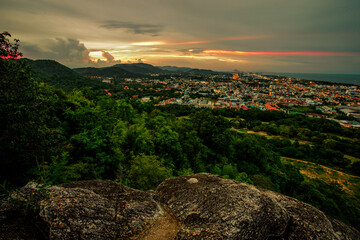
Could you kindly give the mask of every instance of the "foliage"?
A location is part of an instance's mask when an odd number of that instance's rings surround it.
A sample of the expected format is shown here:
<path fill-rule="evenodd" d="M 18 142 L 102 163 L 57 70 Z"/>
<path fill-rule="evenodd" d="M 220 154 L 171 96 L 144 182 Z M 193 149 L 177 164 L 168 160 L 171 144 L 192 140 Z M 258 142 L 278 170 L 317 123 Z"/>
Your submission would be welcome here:
<path fill-rule="evenodd" d="M 156 156 L 151 156 L 142 154 L 135 157 L 131 162 L 131 166 L 128 172 L 129 186 L 144 190 L 152 189 L 166 179 L 172 176 L 172 170 L 168 168 L 164 165 L 164 161 Z"/>
<path fill-rule="evenodd" d="M 359 162 L 351 163 L 343 154 L 360 157 L 359 131 L 344 129 L 336 123 L 323 119 L 311 119 L 304 116 L 288 115 L 282 112 L 257 110 L 239 111 L 219 109 L 199 109 L 181 106 L 156 107 L 127 97 L 131 93 L 117 92 L 112 96 L 106 96 L 101 85 L 85 82 L 73 85 L 60 73 L 56 76 L 38 71 L 36 76 L 58 82 L 63 86 L 68 82 L 70 87 L 62 87 L 65 91 L 38 81 L 26 61 L 11 59 L 0 59 L 0 134 L 0 182 L 18 187 L 35 178 L 40 182 L 47 184 L 57 184 L 74 180 L 95 179 L 116 179 L 123 184 L 140 189 L 153 189 L 167 177 L 187 175 L 198 172 L 207 172 L 277 191 L 310 203 L 336 218 L 346 221 L 359 228 L 356 222 L 360 214 L 360 197 L 358 193 L 353 196 L 339 190 L 338 186 L 316 181 L 311 181 L 304 177 L 295 166 L 281 162 L 280 156 L 295 158 L 336 167 L 359 174 Z M 267 136 L 246 133 L 246 127 L 250 130 L 265 131 Z M 51 69 L 53 63 L 46 62 L 46 68 Z"/>
<path fill-rule="evenodd" d="M 21 42 L 17 39 L 14 39 L 13 42 L 15 43 L 11 43 L 9 37 L 11 37 L 11 34 L 7 32 L 4 32 L 0 34 L 0 57 L 5 58 L 17 58 L 22 56 L 22 53 L 18 52 L 19 42 Z"/>
<path fill-rule="evenodd" d="M 0 119 L 0 160 L 0 182 L 7 180 L 15 184 L 20 183 L 22 179 L 26 176 L 28 170 L 35 164 L 37 159 L 42 157 L 41 140 L 41 116 L 38 114 L 40 110 L 38 98 L 39 92 L 39 88 L 38 84 L 31 76 L 29 68 L 24 61 L 17 60 L 11 59 L 0 59 Z M 1 44 L 1 56 L 10 56 L 15 59 L 18 55 L 17 50 L 18 44 L 11 45 L 6 37 L 11 35 L 3 32 L 0 36 Z"/>

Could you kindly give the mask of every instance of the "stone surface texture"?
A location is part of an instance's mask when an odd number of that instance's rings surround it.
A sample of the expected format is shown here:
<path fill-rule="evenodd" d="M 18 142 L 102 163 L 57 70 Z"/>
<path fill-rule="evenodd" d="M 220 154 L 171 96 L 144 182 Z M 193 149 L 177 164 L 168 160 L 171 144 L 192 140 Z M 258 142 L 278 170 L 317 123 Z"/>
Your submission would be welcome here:
<path fill-rule="evenodd" d="M 360 239 L 360 233 L 355 229 L 327 216 L 316 208 L 297 200 L 271 191 L 259 189 L 251 185 L 219 177 L 211 174 L 202 173 L 183 177 L 169 178 L 159 185 L 155 191 L 141 191 L 129 188 L 111 181 L 101 180 L 81 181 L 43 188 L 32 181 L 8 198 L 0 202 L 0 239 L 143 239 L 155 240 L 170 239 L 302 239 Z"/>

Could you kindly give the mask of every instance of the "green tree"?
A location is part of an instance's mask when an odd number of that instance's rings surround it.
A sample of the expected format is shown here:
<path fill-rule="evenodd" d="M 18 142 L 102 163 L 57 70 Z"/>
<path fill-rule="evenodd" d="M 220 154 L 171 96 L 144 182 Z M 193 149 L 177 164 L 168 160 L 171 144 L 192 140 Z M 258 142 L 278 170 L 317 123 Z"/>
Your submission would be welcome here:
<path fill-rule="evenodd" d="M 235 178 L 236 181 L 245 182 L 243 183 L 255 184 L 252 181 L 245 172 L 242 172 L 238 174 Z"/>
<path fill-rule="evenodd" d="M 15 43 L 11 43 L 9 38 L 11 37 L 11 34 L 5 31 L 6 32 L 1 33 L 0 36 L 0 58 L 5 59 L 17 58 L 22 57 L 22 53 L 18 52 L 19 42 L 21 42 L 17 39 L 14 39 L 13 42 Z"/>
<path fill-rule="evenodd" d="M 6 180 L 18 185 L 22 185 L 27 181 L 26 177 L 29 170 L 39 162 L 43 161 L 43 150 L 41 144 L 43 135 L 40 134 L 43 119 L 40 111 L 39 90 L 39 86 L 36 80 L 32 78 L 30 69 L 25 61 L 12 59 L 22 55 L 18 52 L 18 40 L 15 40 L 15 44 L 11 44 L 8 37 L 12 36 L 6 32 L 0 35 L 0 105 L 0 183 Z"/>
<path fill-rule="evenodd" d="M 164 165 L 163 159 L 159 159 L 156 155 L 147 155 L 141 154 L 133 158 L 131 162 L 131 166 L 128 172 L 127 179 L 128 177 L 128 184 L 132 187 L 144 190 L 152 189 L 156 188 L 158 184 L 159 184 L 167 178 L 172 177 L 172 170 Z"/>

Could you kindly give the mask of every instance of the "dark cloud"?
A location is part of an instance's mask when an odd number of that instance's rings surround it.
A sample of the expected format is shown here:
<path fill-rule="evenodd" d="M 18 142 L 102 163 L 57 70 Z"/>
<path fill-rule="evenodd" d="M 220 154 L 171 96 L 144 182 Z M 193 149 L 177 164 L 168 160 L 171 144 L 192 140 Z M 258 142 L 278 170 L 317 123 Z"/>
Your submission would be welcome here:
<path fill-rule="evenodd" d="M 20 51 L 24 54 L 24 57 L 36 59 L 42 59 L 49 58 L 51 53 L 43 49 L 42 49 L 37 45 L 26 43 L 21 43 L 20 47 Z"/>
<path fill-rule="evenodd" d="M 45 41 L 45 43 L 40 45 L 31 44 L 23 43 L 21 46 L 21 50 L 24 54 L 25 57 L 29 57 L 37 59 L 53 59 L 58 61 L 68 66 L 80 66 L 88 63 L 90 59 L 89 56 L 89 50 L 85 46 L 85 45 L 78 40 L 69 38 L 66 39 L 62 38 L 57 38 L 57 39 Z"/>
<path fill-rule="evenodd" d="M 50 48 L 54 55 L 56 57 L 62 60 L 70 63 L 73 64 L 83 63 L 83 64 L 88 62 L 89 58 L 89 52 L 88 50 L 83 43 L 80 43 L 79 40 L 73 39 L 67 39 L 57 38 L 50 46 Z"/>
<path fill-rule="evenodd" d="M 99 59 L 95 61 L 90 58 L 89 53 L 90 52 L 83 43 L 78 40 L 74 39 L 65 39 L 59 38 L 57 39 L 44 41 L 44 43 L 40 45 L 36 45 L 32 44 L 22 43 L 20 50 L 24 53 L 24 57 L 29 57 L 35 59 L 52 59 L 57 61 L 69 67 L 80 67 L 84 66 L 103 67 L 121 63 L 121 60 L 115 60 L 114 56 L 108 52 L 104 50 L 95 50 L 102 52 L 102 57 L 107 60 L 103 60 Z"/>
<path fill-rule="evenodd" d="M 191 48 L 187 49 L 182 49 L 176 50 L 184 54 L 185 55 L 190 55 L 202 53 L 204 50 L 205 49 L 194 48 Z"/>
<path fill-rule="evenodd" d="M 130 32 L 137 34 L 150 34 L 154 36 L 156 36 L 162 31 L 164 27 L 163 25 L 147 24 L 140 24 L 131 22 L 121 21 L 107 21 L 103 24 L 99 26 L 107 29 L 124 29 Z"/>
<path fill-rule="evenodd" d="M 43 14 L 48 13 L 66 15 L 70 17 L 75 16 L 83 16 L 85 15 L 80 12 L 82 11 L 77 10 L 72 6 L 67 5 L 69 4 L 64 4 L 64 2 L 60 2 L 45 0 L 34 0 L 30 1 L 26 0 L 16 0 L 10 1 L 4 0 L 0 0 L 0 4 L 4 5 L 5 4 L 7 9 L 13 11 L 17 11 L 21 9 L 25 12 L 33 14 Z"/>
<path fill-rule="evenodd" d="M 238 68 L 238 62 L 230 62 L 196 58 L 204 50 L 253 51 L 314 51 L 337 52 L 360 52 L 360 20 L 359 16 L 360 0 L 304 0 L 300 1 L 278 0 L 228 0 L 224 1 L 210 0 L 141 0 L 137 1 L 109 0 L 101 2 L 94 0 L 9 0 L 0 0 L 0 29 L 6 30 L 21 41 L 22 50 L 25 56 L 33 58 L 51 58 L 70 66 L 79 66 L 90 60 L 88 52 L 97 50 L 104 53 L 100 61 L 88 63 L 95 65 L 109 65 L 116 61 L 113 57 L 117 58 L 121 57 L 125 63 L 129 59 L 143 59 L 171 64 L 194 64 L 201 68 L 231 69 Z M 248 61 L 247 70 L 261 69 L 306 72 L 338 72 L 359 73 L 359 57 L 330 57 L 304 56 L 281 58 L 277 56 L 226 56 L 229 58 Z M 179 43 L 171 45 L 141 46 L 131 45 L 135 42 L 150 42 L 153 41 Z M 56 39 L 43 43 L 40 39 Z M 76 39 L 81 39 L 88 49 Z M 259 38 L 246 38 L 246 36 L 254 36 Z M 179 55 L 183 58 L 174 58 Z"/>

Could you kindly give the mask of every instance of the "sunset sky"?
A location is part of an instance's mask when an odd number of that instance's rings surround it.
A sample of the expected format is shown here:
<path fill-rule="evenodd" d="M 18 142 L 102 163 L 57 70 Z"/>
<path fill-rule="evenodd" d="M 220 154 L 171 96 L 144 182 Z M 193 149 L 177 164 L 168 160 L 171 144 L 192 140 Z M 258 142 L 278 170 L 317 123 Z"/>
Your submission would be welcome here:
<path fill-rule="evenodd" d="M 7 31 L 21 41 L 21 50 L 25 57 L 36 59 L 54 59 L 70 67 L 91 66 L 108 66 L 118 63 L 143 62 L 159 66 L 169 65 L 224 70 L 287 72 L 333 73 L 360 73 L 360 0 L 354 0 L 221 0 L 62 0 L 0 0 L 0 32 Z"/>

